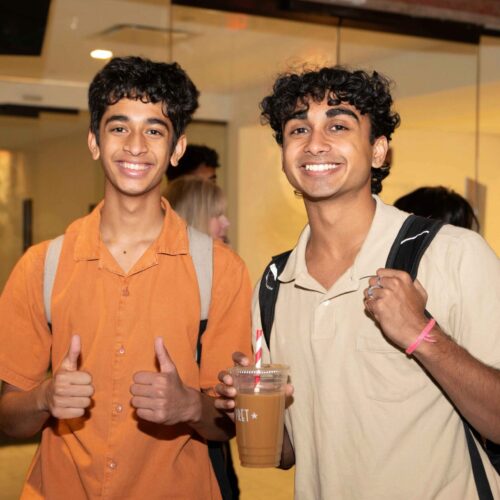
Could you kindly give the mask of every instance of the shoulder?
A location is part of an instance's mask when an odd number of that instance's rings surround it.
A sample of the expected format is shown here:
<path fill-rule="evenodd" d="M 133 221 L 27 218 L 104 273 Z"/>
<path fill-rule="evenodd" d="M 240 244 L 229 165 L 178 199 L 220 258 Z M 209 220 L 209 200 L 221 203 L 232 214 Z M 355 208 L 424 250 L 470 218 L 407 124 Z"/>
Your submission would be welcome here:
<path fill-rule="evenodd" d="M 458 259 L 477 258 L 484 257 L 487 262 L 499 263 L 497 256 L 493 250 L 482 236 L 471 230 L 447 224 L 445 224 L 436 235 L 429 247 L 428 254 L 441 259 L 450 259 L 454 260 Z M 480 261 L 477 265 L 481 265 Z"/>
<path fill-rule="evenodd" d="M 241 257 L 233 250 L 228 246 L 220 241 L 214 240 L 213 246 L 214 256 L 214 266 L 227 268 L 228 267 L 246 269 L 246 265 Z"/>
<path fill-rule="evenodd" d="M 35 272 L 38 270 L 42 270 L 44 265 L 46 253 L 51 240 L 47 240 L 29 247 L 23 255 L 18 262 L 17 267 L 24 269 L 28 272 Z"/>

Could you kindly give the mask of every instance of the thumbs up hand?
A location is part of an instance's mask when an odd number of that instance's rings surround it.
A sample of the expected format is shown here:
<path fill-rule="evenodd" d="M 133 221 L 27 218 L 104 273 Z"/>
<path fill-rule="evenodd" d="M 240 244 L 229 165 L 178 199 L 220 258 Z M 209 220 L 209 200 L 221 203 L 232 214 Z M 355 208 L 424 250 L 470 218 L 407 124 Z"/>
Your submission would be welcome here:
<path fill-rule="evenodd" d="M 161 372 L 137 372 L 133 377 L 134 382 L 129 389 L 132 395 L 131 405 L 135 408 L 138 417 L 151 422 L 167 425 L 172 425 L 182 422 L 194 422 L 200 417 L 201 405 L 199 392 L 184 385 L 180 378 L 177 370 L 164 345 L 162 337 L 156 337 L 154 347 Z"/>
<path fill-rule="evenodd" d="M 70 344 L 68 351 L 59 368 L 46 385 L 45 398 L 45 409 L 49 411 L 51 415 L 59 419 L 68 419 L 82 416 L 91 403 L 91 397 L 94 392 L 91 375 L 86 372 L 78 370 L 78 360 L 81 350 L 81 343 L 79 335 L 73 335 Z"/>

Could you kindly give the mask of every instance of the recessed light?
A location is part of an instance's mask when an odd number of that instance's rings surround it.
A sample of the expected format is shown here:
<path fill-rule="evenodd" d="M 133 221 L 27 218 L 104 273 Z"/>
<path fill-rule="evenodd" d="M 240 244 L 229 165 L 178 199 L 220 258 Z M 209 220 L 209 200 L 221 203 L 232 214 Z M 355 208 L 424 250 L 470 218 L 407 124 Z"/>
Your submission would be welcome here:
<path fill-rule="evenodd" d="M 110 59 L 113 55 L 112 51 L 108 50 L 97 49 L 92 51 L 91 51 L 90 55 L 92 58 L 104 60 L 105 59 Z"/>

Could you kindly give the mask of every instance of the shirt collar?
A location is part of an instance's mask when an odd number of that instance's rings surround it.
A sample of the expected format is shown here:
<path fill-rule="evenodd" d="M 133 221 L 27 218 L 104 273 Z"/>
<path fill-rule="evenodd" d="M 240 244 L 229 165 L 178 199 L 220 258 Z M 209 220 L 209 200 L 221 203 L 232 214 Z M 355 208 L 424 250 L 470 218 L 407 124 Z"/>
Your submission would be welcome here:
<path fill-rule="evenodd" d="M 403 222 L 408 214 L 390 205 L 386 205 L 378 196 L 372 195 L 376 203 L 376 207 L 374 217 L 368 233 L 358 254 L 355 259 L 353 266 L 348 271 L 351 281 L 358 281 L 374 274 L 378 268 L 384 267 L 391 246 Z M 286 265 L 279 277 L 280 282 L 288 282 L 299 279 L 308 281 L 312 279 L 307 272 L 305 254 L 308 241 L 311 233 L 310 226 L 306 225 L 300 235 L 296 246 L 290 255 Z"/>
<path fill-rule="evenodd" d="M 165 213 L 162 230 L 155 243 L 155 253 L 172 255 L 185 254 L 189 253 L 189 245 L 186 228 L 186 223 L 171 207 L 167 200 L 161 197 L 161 205 Z M 101 244 L 100 232 L 101 210 L 104 205 L 104 201 L 101 201 L 90 214 L 82 219 L 80 229 L 75 243 L 74 256 L 75 260 L 96 260 L 100 258 L 100 248 Z"/>

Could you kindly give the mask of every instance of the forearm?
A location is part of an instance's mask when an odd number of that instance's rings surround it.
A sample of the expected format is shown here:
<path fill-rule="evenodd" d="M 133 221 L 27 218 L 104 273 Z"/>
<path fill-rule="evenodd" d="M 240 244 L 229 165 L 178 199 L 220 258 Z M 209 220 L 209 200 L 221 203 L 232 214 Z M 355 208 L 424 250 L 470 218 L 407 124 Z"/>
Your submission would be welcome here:
<path fill-rule="evenodd" d="M 190 415 L 187 423 L 201 436 L 206 439 L 216 441 L 225 441 L 233 437 L 235 433 L 235 426 L 231 419 L 223 412 L 216 409 L 214 403 L 214 399 L 206 394 L 193 389 L 189 389 L 192 402 L 189 406 L 190 408 Z"/>
<path fill-rule="evenodd" d="M 44 403 L 45 386 L 49 382 L 47 380 L 35 388 L 29 391 L 23 391 L 7 384 L 3 388 L 0 400 L 0 429 L 6 434 L 13 437 L 22 438 L 30 437 L 36 434 L 43 426 L 50 416 L 50 414 Z"/>
<path fill-rule="evenodd" d="M 436 341 L 435 343 L 422 342 L 413 354 L 436 381 L 464 417 L 482 436 L 496 443 L 500 443 L 500 370 L 485 365 L 472 356 L 438 328 L 434 327 L 431 333 Z"/>

